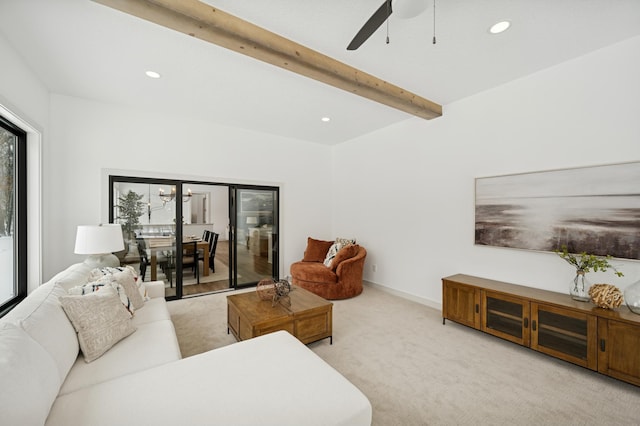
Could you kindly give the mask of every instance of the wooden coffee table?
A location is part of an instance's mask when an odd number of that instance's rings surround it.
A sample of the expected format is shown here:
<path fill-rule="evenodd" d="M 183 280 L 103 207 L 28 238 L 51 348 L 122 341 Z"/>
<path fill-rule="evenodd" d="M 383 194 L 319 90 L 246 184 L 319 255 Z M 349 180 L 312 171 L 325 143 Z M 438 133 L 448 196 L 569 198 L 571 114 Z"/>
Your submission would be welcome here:
<path fill-rule="evenodd" d="M 273 305 L 271 300 L 264 301 L 260 299 L 255 291 L 227 296 L 228 324 L 228 333 L 232 332 L 236 339 L 240 341 L 281 330 L 286 330 L 305 344 L 317 341 L 328 337 L 332 345 L 332 303 L 306 290 L 296 286 L 292 286 L 289 296 L 290 306 L 283 301 Z"/>

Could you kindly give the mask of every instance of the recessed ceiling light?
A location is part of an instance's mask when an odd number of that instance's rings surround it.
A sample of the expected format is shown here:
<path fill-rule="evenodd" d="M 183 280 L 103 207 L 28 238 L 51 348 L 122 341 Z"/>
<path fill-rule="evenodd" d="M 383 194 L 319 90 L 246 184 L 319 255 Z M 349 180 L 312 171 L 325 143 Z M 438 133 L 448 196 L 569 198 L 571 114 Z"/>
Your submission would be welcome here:
<path fill-rule="evenodd" d="M 497 34 L 501 33 L 505 31 L 509 28 L 511 24 L 510 21 L 505 20 L 497 23 L 490 27 L 489 32 L 492 34 Z"/>
<path fill-rule="evenodd" d="M 145 73 L 148 77 L 156 79 L 160 78 L 161 76 L 158 72 L 152 71 L 146 71 L 146 73 Z"/>
<path fill-rule="evenodd" d="M 330 120 L 330 118 L 328 117 L 323 117 L 322 116 L 321 121 L 325 122 L 329 122 Z"/>

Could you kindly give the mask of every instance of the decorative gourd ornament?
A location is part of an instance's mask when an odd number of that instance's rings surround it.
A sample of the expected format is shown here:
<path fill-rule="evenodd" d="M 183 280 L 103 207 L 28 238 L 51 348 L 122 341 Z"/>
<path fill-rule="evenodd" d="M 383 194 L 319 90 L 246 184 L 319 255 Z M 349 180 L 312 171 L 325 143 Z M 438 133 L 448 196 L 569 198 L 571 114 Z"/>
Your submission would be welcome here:
<path fill-rule="evenodd" d="M 593 284 L 589 290 L 589 294 L 593 303 L 597 306 L 606 309 L 613 309 L 619 307 L 623 301 L 623 293 L 615 286 L 608 284 Z"/>

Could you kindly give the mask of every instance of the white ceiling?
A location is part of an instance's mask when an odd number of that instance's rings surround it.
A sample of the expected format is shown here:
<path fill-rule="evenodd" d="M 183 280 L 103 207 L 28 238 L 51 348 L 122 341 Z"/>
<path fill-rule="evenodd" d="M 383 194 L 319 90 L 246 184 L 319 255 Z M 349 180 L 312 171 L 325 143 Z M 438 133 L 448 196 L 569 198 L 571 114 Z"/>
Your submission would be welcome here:
<path fill-rule="evenodd" d="M 87 0 L 0 0 L 0 32 L 29 65 L 51 92 L 212 121 L 221 124 L 330 145 L 339 143 L 413 117 L 407 114 L 219 47 L 158 26 Z M 445 106 L 452 102 L 631 37 L 640 35 L 640 0 L 436 0 L 436 45 L 432 45 L 433 21 L 432 5 L 420 16 L 405 21 L 392 15 L 390 22 L 390 44 L 385 44 L 386 26 L 381 27 L 358 51 L 347 51 L 346 46 L 371 14 L 382 4 L 382 0 L 243 0 L 205 0 L 209 4 Z M 500 35 L 490 35 L 487 28 L 503 18 L 512 21 L 512 28 Z M 151 69 L 163 74 L 160 80 L 149 79 L 143 73 Z M 329 123 L 320 122 L 322 116 L 332 117 Z"/>

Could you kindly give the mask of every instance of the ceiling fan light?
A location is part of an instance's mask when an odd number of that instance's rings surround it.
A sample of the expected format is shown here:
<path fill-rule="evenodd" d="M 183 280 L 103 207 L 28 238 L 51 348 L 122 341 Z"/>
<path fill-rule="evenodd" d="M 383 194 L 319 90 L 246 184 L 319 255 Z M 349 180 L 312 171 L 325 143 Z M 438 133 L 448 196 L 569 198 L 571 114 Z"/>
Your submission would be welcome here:
<path fill-rule="evenodd" d="M 428 5 L 428 0 L 392 0 L 392 8 L 393 14 L 398 16 L 398 17 L 407 19 L 412 18 L 420 14 L 427 9 Z"/>
<path fill-rule="evenodd" d="M 504 20 L 506 21 L 501 21 L 497 23 L 490 27 L 489 32 L 492 34 L 498 34 L 503 32 L 507 30 L 510 26 L 511 25 L 510 21 Z"/>

